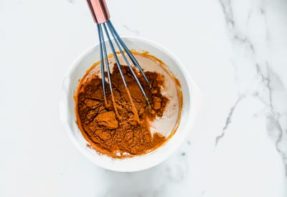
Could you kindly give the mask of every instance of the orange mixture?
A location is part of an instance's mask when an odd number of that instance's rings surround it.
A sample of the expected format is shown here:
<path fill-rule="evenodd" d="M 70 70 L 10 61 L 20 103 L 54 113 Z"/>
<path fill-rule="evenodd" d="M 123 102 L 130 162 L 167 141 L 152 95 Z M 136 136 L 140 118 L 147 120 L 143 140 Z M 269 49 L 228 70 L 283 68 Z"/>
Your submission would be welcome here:
<path fill-rule="evenodd" d="M 151 133 L 150 128 L 150 122 L 157 117 L 161 117 L 166 107 L 168 100 L 161 92 L 164 80 L 160 74 L 153 72 L 145 72 L 146 75 L 150 82 L 151 87 L 147 84 L 142 75 L 135 71 L 148 97 L 151 102 L 151 106 L 149 107 L 140 89 L 127 66 L 122 66 L 122 68 L 134 106 L 131 103 L 125 87 L 120 76 L 118 69 L 115 65 L 111 76 L 112 80 L 113 92 L 115 100 L 113 104 L 111 94 L 109 90 L 109 84 L 106 82 L 106 89 L 107 103 L 104 102 L 103 90 L 101 80 L 97 75 L 89 75 L 89 70 L 86 74 L 80 81 L 75 96 L 77 123 L 83 135 L 91 147 L 102 153 L 114 158 L 121 158 L 144 154 L 153 150 L 165 142 L 166 138 L 159 133 Z M 134 109 L 136 109 L 136 114 Z"/>

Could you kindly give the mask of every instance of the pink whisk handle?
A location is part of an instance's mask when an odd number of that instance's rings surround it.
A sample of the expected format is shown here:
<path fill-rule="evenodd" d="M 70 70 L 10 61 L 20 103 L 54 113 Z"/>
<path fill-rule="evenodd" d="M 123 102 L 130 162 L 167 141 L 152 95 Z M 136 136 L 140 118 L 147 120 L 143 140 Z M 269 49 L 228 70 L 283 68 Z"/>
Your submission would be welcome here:
<path fill-rule="evenodd" d="M 105 0 L 87 0 L 89 6 L 92 14 L 96 23 L 98 24 L 106 22 L 110 17 L 109 12 L 107 7 L 106 2 Z"/>

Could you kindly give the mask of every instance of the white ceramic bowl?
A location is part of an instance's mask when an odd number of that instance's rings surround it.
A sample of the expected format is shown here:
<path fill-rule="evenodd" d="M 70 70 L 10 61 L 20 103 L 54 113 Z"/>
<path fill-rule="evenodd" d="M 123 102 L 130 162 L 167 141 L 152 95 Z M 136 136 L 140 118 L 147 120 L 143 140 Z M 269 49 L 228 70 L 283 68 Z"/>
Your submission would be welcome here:
<path fill-rule="evenodd" d="M 168 66 L 170 70 L 177 78 L 181 83 L 183 95 L 183 106 L 181 118 L 177 131 L 165 144 L 153 151 L 147 154 L 124 159 L 113 159 L 105 155 L 101 155 L 91 148 L 87 147 L 87 142 L 82 135 L 77 125 L 74 110 L 74 101 L 73 96 L 79 80 L 84 74 L 89 67 L 100 59 L 99 44 L 91 48 L 84 52 L 73 64 L 64 80 L 60 102 L 60 117 L 69 135 L 73 142 L 80 151 L 93 162 L 97 165 L 103 168 L 115 171 L 124 172 L 129 172 L 143 170 L 154 166 L 160 163 L 169 157 L 189 136 L 196 116 L 198 112 L 198 108 L 201 100 L 199 88 L 196 85 L 191 78 L 187 69 L 185 68 L 189 65 L 183 65 L 173 54 L 169 52 L 163 47 L 151 41 L 140 38 L 125 37 L 123 39 L 129 48 L 139 51 L 146 51 L 162 60 Z"/>

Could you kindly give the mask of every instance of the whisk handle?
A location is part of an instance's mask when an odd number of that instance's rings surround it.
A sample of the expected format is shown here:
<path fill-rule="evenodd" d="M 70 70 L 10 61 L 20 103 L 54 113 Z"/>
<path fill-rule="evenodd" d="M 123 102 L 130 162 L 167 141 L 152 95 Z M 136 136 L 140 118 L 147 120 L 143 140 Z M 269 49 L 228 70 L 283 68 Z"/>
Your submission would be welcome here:
<path fill-rule="evenodd" d="M 106 2 L 105 0 L 87 0 L 88 4 L 94 19 L 97 24 L 103 23 L 107 21 L 110 17 L 109 12 L 107 7 Z"/>

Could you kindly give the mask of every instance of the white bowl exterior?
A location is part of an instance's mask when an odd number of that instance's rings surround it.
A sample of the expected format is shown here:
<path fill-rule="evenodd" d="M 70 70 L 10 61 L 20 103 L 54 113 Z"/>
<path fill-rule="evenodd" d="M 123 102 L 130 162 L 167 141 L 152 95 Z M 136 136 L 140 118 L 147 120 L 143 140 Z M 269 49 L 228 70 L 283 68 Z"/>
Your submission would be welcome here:
<path fill-rule="evenodd" d="M 183 106 L 181 118 L 179 126 L 175 134 L 162 146 L 147 154 L 124 159 L 113 159 L 105 155 L 100 154 L 87 146 L 87 142 L 82 135 L 77 125 L 74 110 L 75 109 L 73 96 L 79 80 L 84 74 L 89 67 L 100 59 L 99 45 L 93 47 L 85 52 L 75 61 L 64 80 L 60 102 L 60 116 L 70 137 L 78 149 L 92 161 L 97 165 L 103 168 L 115 171 L 124 172 L 129 172 L 143 170 L 154 166 L 160 163 L 170 156 L 186 139 L 189 135 L 199 109 L 201 99 L 201 95 L 198 87 L 192 80 L 186 67 L 187 65 L 182 65 L 176 57 L 164 48 L 153 42 L 138 38 L 127 37 L 123 39 L 129 48 L 139 51 L 147 51 L 151 54 L 160 59 L 168 66 L 170 70 L 177 78 L 181 84 L 183 95 Z"/>

